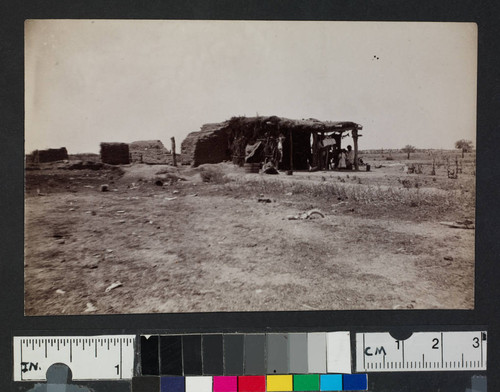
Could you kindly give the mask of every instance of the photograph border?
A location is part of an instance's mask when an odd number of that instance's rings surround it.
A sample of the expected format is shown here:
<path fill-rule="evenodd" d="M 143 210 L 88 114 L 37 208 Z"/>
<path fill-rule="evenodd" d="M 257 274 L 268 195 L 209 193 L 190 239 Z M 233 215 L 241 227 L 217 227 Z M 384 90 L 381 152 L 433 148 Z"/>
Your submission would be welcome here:
<path fill-rule="evenodd" d="M 500 52 L 499 7 L 494 0 L 478 3 L 471 1 L 414 1 L 403 3 L 391 1 L 365 2 L 361 0 L 308 2 L 304 1 L 203 1 L 135 2 L 131 0 L 105 3 L 95 0 L 83 2 L 48 1 L 44 2 L 27 1 L 21 8 L 14 0 L 2 5 L 4 21 L 2 28 L 3 69 L 2 110 L 2 205 L 6 213 L 1 226 L 2 238 L 6 238 L 1 253 L 0 281 L 3 292 L 0 323 L 0 352 L 9 354 L 0 356 L 0 385 L 3 390 L 12 390 L 12 335 L 133 333 L 248 332 L 274 332 L 346 330 L 442 329 L 447 326 L 484 327 L 492 337 L 500 334 L 500 271 L 497 258 L 500 254 L 498 201 L 500 197 L 498 184 L 500 168 L 497 150 L 500 146 L 498 128 L 500 111 L 496 105 L 500 96 Z M 24 316 L 24 271 L 23 267 L 24 221 L 24 19 L 93 19 L 179 19 L 389 21 L 477 22 L 478 26 L 477 156 L 475 310 L 393 310 L 197 313 L 63 316 Z M 498 339 L 490 339 L 488 353 L 488 383 L 491 390 L 500 390 L 500 377 L 495 370 L 499 368 L 500 350 Z"/>

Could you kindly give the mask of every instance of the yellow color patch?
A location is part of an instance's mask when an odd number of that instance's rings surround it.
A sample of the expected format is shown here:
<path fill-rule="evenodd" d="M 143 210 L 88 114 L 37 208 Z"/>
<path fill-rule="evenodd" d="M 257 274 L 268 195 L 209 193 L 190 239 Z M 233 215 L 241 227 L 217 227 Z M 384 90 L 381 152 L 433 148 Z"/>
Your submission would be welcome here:
<path fill-rule="evenodd" d="M 293 375 L 267 375 L 267 391 L 272 392 L 284 392 L 293 391 Z"/>

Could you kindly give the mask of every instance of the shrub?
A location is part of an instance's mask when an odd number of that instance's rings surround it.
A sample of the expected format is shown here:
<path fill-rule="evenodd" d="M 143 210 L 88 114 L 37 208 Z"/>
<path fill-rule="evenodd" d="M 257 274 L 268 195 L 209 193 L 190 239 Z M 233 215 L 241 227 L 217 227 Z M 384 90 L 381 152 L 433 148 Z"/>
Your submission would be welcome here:
<path fill-rule="evenodd" d="M 216 168 L 204 168 L 200 173 L 203 182 L 209 182 L 213 183 L 222 184 L 227 183 L 229 180 L 224 173 L 220 169 Z"/>

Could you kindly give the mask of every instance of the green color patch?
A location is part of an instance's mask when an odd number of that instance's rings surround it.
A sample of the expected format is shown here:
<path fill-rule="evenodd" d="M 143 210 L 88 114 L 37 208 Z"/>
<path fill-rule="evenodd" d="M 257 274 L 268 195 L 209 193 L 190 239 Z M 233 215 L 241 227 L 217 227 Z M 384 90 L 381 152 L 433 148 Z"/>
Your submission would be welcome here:
<path fill-rule="evenodd" d="M 294 375 L 293 382 L 294 391 L 319 391 L 319 374 L 309 374 L 307 375 Z"/>

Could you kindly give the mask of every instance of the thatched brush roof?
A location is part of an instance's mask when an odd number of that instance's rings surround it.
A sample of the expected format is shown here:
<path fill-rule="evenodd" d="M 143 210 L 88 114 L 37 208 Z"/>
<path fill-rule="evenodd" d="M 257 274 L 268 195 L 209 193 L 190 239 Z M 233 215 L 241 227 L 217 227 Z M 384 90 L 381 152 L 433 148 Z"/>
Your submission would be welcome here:
<path fill-rule="evenodd" d="M 295 131 L 303 131 L 310 132 L 314 131 L 323 132 L 341 132 L 350 131 L 355 129 L 359 130 L 363 128 L 361 125 L 353 122 L 345 121 L 321 121 L 313 118 L 305 119 L 290 119 L 282 117 L 272 116 L 260 116 L 256 117 L 234 117 L 224 123 L 216 124 L 208 124 L 212 129 L 225 127 L 223 125 L 228 124 L 225 126 L 238 125 L 246 126 L 265 125 L 272 127 L 277 127 Z M 205 126 L 201 127 L 203 132 Z"/>

